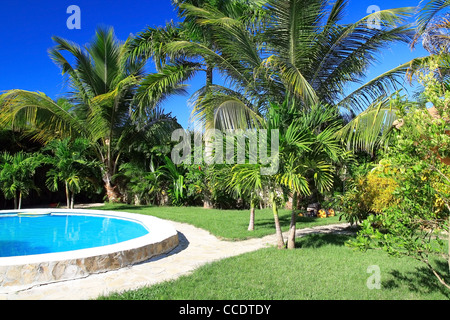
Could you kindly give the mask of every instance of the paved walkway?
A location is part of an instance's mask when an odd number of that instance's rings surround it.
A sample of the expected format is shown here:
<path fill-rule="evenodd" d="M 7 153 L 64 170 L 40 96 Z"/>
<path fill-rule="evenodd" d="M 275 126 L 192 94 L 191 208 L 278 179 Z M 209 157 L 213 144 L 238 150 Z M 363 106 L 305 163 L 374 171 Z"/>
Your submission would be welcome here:
<path fill-rule="evenodd" d="M 119 292 L 146 286 L 173 279 L 190 273 L 200 266 L 213 261 L 245 253 L 276 244 L 275 234 L 263 238 L 232 242 L 219 240 L 208 232 L 188 224 L 171 222 L 178 231 L 180 245 L 169 253 L 152 259 L 146 262 L 119 270 L 89 276 L 85 278 L 38 286 L 23 291 L 6 294 L 0 294 L 0 300 L 77 300 L 94 299 L 99 296 L 114 292 Z M 300 237 L 312 233 L 331 233 L 342 232 L 350 225 L 346 224 L 340 224 L 297 230 L 296 236 Z"/>

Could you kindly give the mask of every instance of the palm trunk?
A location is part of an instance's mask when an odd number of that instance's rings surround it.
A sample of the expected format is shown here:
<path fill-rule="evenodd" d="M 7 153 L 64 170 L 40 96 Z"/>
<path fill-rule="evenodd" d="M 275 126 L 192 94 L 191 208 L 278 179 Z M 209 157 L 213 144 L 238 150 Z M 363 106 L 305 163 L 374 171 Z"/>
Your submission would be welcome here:
<path fill-rule="evenodd" d="M 17 195 L 15 192 L 14 201 L 14 209 L 18 209 L 18 200 Z"/>
<path fill-rule="evenodd" d="M 208 188 L 203 194 L 203 208 L 206 209 L 212 209 L 214 207 L 213 204 L 211 197 L 211 193 Z"/>
<path fill-rule="evenodd" d="M 213 69 L 212 67 L 208 65 L 207 67 L 206 74 L 206 86 L 207 88 L 213 84 Z"/>
<path fill-rule="evenodd" d="M 251 200 L 250 205 L 251 206 L 250 211 L 250 219 L 248 229 L 248 231 L 254 231 L 255 215 L 255 207 L 254 202 L 255 201 Z"/>
<path fill-rule="evenodd" d="M 111 178 L 112 176 L 110 172 L 104 172 L 103 176 L 103 180 L 105 184 L 104 187 L 105 185 L 106 194 L 110 203 L 117 203 L 121 201 L 121 196 L 119 192 L 117 190 L 117 186 L 112 185 Z"/>
<path fill-rule="evenodd" d="M 276 230 L 277 244 L 278 249 L 283 249 L 285 248 L 285 244 L 282 232 L 278 214 L 278 210 L 277 205 L 275 199 L 275 194 L 273 190 L 270 195 L 271 200 L 272 204 L 272 208 L 274 217 L 275 226 Z"/>
<path fill-rule="evenodd" d="M 297 192 L 294 192 L 292 200 L 292 209 L 290 225 L 289 233 L 288 238 L 288 243 L 287 245 L 288 249 L 295 249 L 295 243 L 296 223 L 296 213 L 295 211 L 297 207 Z"/>
<path fill-rule="evenodd" d="M 74 197 L 75 193 L 73 192 L 72 191 L 71 197 L 71 201 L 70 208 L 73 209 L 74 209 Z"/>
<path fill-rule="evenodd" d="M 121 200 L 121 196 L 119 192 L 117 191 L 117 187 L 112 185 L 111 183 L 106 183 L 105 186 L 106 191 L 109 203 L 119 203 Z"/>
<path fill-rule="evenodd" d="M 69 191 L 68 184 L 69 183 L 65 182 L 65 187 L 66 199 L 67 209 L 71 208 L 70 207 L 70 196 Z"/>
<path fill-rule="evenodd" d="M 19 191 L 19 198 L 18 209 L 20 210 L 21 209 L 22 201 L 22 193 L 23 192 Z"/>

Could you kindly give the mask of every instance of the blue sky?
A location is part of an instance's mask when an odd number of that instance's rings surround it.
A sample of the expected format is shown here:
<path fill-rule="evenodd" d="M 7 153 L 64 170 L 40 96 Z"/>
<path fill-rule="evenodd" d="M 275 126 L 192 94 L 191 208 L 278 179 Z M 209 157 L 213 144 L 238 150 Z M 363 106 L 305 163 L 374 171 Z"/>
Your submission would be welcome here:
<path fill-rule="evenodd" d="M 147 0 L 141 1 L 119 0 L 52 0 L 28 1 L 10 0 L 0 0 L 0 91 L 12 89 L 20 89 L 43 92 L 54 99 L 66 93 L 59 68 L 53 63 L 46 52 L 54 45 L 51 39 L 53 34 L 81 44 L 87 43 L 93 36 L 97 27 L 102 25 L 115 27 L 116 36 L 123 41 L 131 34 L 136 34 L 141 31 L 147 26 L 162 26 L 172 19 L 176 20 L 176 14 L 172 7 L 170 0 Z M 368 78 L 372 78 L 379 74 L 419 56 L 423 56 L 427 53 L 419 46 L 414 52 L 406 45 L 395 45 L 380 56 L 380 65 L 368 71 Z M 367 9 L 372 5 L 376 5 L 382 9 L 388 9 L 394 7 L 417 6 L 420 0 L 351 0 L 346 21 L 353 22 L 367 14 Z M 187 127 L 190 111 L 187 105 L 188 96 L 170 98 L 163 106 L 166 110 L 176 116 L 183 127 Z M 70 5 L 78 5 L 81 10 L 81 30 L 69 30 L 66 25 L 66 21 L 71 15 L 65 12 Z M 205 80 L 199 77 L 191 81 L 190 94 L 200 87 Z"/>

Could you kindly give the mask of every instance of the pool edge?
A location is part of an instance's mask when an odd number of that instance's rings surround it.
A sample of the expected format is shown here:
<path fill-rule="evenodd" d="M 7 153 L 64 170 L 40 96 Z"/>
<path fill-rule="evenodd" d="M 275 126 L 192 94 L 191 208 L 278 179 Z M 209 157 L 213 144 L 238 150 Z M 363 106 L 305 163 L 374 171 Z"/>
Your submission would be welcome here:
<path fill-rule="evenodd" d="M 155 231 L 151 237 L 143 237 L 125 242 L 119 245 L 105 246 L 105 252 L 100 253 L 98 248 L 93 251 L 89 251 L 85 250 L 86 254 L 75 253 L 65 253 L 66 258 L 59 259 L 52 258 L 47 260 L 42 258 L 30 263 L 8 264 L 0 265 L 0 293 L 5 293 L 27 289 L 34 286 L 48 284 L 56 282 L 84 278 L 90 275 L 110 271 L 116 270 L 139 263 L 143 262 L 152 258 L 170 252 L 179 245 L 178 233 L 169 222 L 155 217 L 121 212 L 102 211 L 92 210 L 74 210 L 73 213 L 91 213 L 109 215 L 111 214 L 135 218 L 147 225 L 150 229 Z M 158 222 L 158 226 L 146 224 Z M 72 254 L 76 256 L 73 258 L 66 257 Z M 73 212 L 69 210 L 63 210 L 66 212 Z M 79 251 L 83 253 L 83 249 Z"/>

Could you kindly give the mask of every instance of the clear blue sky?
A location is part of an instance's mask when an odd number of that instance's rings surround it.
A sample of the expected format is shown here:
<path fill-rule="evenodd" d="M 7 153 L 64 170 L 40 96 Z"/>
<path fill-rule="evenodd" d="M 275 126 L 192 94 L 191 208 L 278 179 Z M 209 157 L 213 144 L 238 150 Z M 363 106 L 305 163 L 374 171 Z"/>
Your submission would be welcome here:
<path fill-rule="evenodd" d="M 101 25 L 114 27 L 118 39 L 124 40 L 131 34 L 135 34 L 141 31 L 147 26 L 162 26 L 172 19 L 176 20 L 176 14 L 172 8 L 170 0 L 147 0 L 141 1 L 119 0 L 52 0 L 28 1 L 18 0 L 0 0 L 0 91 L 12 89 L 20 89 L 43 92 L 54 99 L 66 92 L 59 69 L 48 56 L 47 50 L 54 45 L 51 38 L 54 34 L 81 44 L 87 43 L 93 36 L 97 27 Z M 410 60 L 415 57 L 427 55 L 420 46 L 413 52 L 406 46 L 394 46 L 390 50 L 386 50 L 380 58 L 381 65 L 369 71 L 368 77 L 372 78 L 381 73 Z M 366 15 L 367 10 L 370 5 L 376 5 L 383 9 L 418 5 L 419 0 L 351 0 L 346 21 L 353 22 Z M 176 116 L 183 127 L 187 127 L 190 111 L 186 103 L 189 96 L 184 97 L 175 97 L 166 102 L 164 106 L 165 110 Z M 70 5 L 78 5 L 81 10 L 81 30 L 68 30 L 66 22 L 70 15 L 65 12 Z M 198 78 L 192 81 L 189 92 L 192 93 L 204 83 L 204 79 Z"/>

